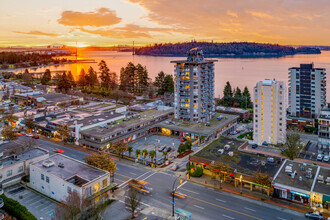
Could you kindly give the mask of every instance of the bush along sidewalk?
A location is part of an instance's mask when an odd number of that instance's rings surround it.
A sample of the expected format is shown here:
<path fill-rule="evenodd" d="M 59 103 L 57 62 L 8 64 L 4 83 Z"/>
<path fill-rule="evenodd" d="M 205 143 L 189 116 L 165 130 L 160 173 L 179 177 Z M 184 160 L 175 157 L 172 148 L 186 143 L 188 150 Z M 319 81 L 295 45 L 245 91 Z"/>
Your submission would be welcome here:
<path fill-rule="evenodd" d="M 17 218 L 17 219 L 24 220 L 37 220 L 37 218 L 30 212 L 29 212 L 27 208 L 15 200 L 7 197 L 3 194 L 0 197 L 3 199 L 4 205 L 3 209 L 10 215 Z"/>

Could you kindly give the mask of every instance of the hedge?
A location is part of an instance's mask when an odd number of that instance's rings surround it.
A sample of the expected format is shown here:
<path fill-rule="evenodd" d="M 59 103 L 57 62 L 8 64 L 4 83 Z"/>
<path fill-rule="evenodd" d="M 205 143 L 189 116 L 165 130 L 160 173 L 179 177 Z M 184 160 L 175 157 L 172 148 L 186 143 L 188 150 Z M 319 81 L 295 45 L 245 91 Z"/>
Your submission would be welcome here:
<path fill-rule="evenodd" d="M 15 200 L 7 197 L 3 194 L 0 197 L 3 198 L 4 203 L 4 207 L 3 208 L 8 214 L 21 220 L 37 220 L 37 218 L 30 212 L 29 212 L 27 208 Z"/>

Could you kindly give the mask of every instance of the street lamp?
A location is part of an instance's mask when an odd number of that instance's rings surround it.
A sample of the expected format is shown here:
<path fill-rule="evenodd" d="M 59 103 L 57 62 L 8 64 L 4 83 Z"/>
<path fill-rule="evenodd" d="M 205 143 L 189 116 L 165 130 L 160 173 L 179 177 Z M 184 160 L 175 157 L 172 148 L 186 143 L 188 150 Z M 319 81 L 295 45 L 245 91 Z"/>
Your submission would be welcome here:
<path fill-rule="evenodd" d="M 240 194 L 242 194 L 242 175 L 240 175 L 240 182 L 241 186 L 240 190 Z"/>
<path fill-rule="evenodd" d="M 174 188 L 176 182 L 181 176 L 180 174 L 175 180 L 173 184 L 172 191 L 172 217 L 174 217 L 174 208 L 175 204 L 174 200 L 174 196 L 176 189 L 177 188 Z"/>

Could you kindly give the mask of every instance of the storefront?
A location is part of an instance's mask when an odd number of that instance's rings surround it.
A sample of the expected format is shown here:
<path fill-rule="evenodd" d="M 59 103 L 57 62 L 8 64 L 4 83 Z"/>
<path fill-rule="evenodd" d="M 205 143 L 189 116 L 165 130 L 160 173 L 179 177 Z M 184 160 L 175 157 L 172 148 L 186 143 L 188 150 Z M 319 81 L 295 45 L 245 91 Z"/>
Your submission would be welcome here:
<path fill-rule="evenodd" d="M 277 198 L 279 198 L 295 202 L 303 204 L 308 204 L 310 201 L 310 193 L 306 191 L 302 190 L 304 192 L 298 192 L 297 190 L 283 189 L 285 188 L 276 187 L 275 185 L 274 189 L 274 193 L 273 196 Z"/>

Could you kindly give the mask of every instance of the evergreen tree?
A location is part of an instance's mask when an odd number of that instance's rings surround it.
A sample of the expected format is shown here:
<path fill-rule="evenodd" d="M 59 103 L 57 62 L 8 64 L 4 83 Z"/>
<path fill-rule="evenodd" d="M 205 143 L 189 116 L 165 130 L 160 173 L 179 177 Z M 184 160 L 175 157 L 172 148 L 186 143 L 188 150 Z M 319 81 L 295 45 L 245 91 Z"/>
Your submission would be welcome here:
<path fill-rule="evenodd" d="M 46 69 L 44 74 L 43 75 L 41 79 L 41 83 L 44 85 L 48 84 L 51 80 L 51 73 L 49 69 Z"/>
<path fill-rule="evenodd" d="M 139 92 L 143 92 L 141 91 L 144 90 L 148 87 L 148 78 L 149 80 L 148 73 L 146 67 L 144 67 L 140 64 L 139 63 L 136 67 L 136 86 Z"/>
<path fill-rule="evenodd" d="M 241 91 L 239 87 L 237 87 L 235 91 L 234 96 L 235 105 L 241 107 L 241 103 L 242 95 Z"/>
<path fill-rule="evenodd" d="M 61 91 L 67 92 L 70 88 L 71 89 L 72 86 L 70 81 L 67 76 L 65 72 L 61 75 L 61 76 L 57 83 L 57 89 Z"/>
<path fill-rule="evenodd" d="M 158 88 L 157 94 L 158 93 L 159 95 L 163 95 L 165 91 L 164 90 L 165 74 L 162 70 L 161 72 L 159 72 L 155 79 L 154 85 Z"/>
<path fill-rule="evenodd" d="M 233 104 L 233 95 L 232 88 L 229 82 L 227 80 L 226 85 L 223 92 L 224 95 L 223 100 L 223 105 L 228 106 L 232 106 Z"/>
<path fill-rule="evenodd" d="M 25 69 L 25 70 L 22 77 L 23 81 L 28 85 L 30 85 L 31 84 L 33 79 L 31 74 L 29 73 L 28 69 Z"/>
<path fill-rule="evenodd" d="M 251 96 L 249 91 L 247 87 L 245 85 L 245 87 L 242 94 L 242 102 L 241 107 L 244 108 L 250 108 L 252 107 Z"/>
<path fill-rule="evenodd" d="M 163 90 L 168 93 L 174 93 L 174 80 L 172 75 L 169 74 L 165 76 L 164 82 L 164 86 Z"/>
<path fill-rule="evenodd" d="M 98 63 L 100 74 L 100 76 L 99 77 L 101 81 L 101 86 L 106 89 L 108 90 L 110 87 L 112 82 L 111 79 L 110 74 L 110 70 L 107 65 L 105 61 L 103 60 L 101 60 L 99 64 Z"/>
<path fill-rule="evenodd" d="M 83 87 L 86 86 L 87 86 L 86 75 L 85 70 L 82 68 L 78 78 L 78 85 Z"/>
<path fill-rule="evenodd" d="M 96 87 L 99 83 L 96 71 L 90 66 L 88 70 L 88 81 L 86 82 L 89 82 L 89 86 L 92 88 L 94 88 L 95 85 Z"/>
<path fill-rule="evenodd" d="M 134 88 L 136 87 L 136 74 L 137 70 L 135 66 L 132 62 L 129 62 L 126 67 L 121 69 L 120 78 L 120 89 L 124 91 L 133 92 L 134 92 Z"/>
<path fill-rule="evenodd" d="M 72 71 L 68 71 L 68 73 L 67 77 L 71 85 L 71 87 L 75 87 L 76 85 L 74 78 L 71 72 Z"/>

